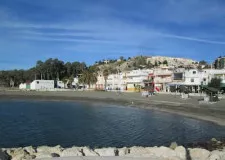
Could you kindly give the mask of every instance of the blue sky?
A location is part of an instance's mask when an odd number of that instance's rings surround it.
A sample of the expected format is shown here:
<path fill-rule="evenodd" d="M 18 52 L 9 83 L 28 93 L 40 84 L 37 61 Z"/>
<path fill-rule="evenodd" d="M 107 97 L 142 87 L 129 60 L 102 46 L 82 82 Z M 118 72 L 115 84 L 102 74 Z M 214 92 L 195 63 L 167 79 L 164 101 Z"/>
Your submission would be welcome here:
<path fill-rule="evenodd" d="M 84 61 L 89 65 L 100 59 L 115 58 L 121 56 L 130 57 L 142 54 L 147 55 L 158 55 L 191 58 L 197 60 L 205 59 L 210 62 L 218 56 L 225 55 L 225 2 L 222 0 L 0 0 L 0 69 L 8 69 L 21 68 L 25 69 L 33 66 L 37 60 L 45 60 L 48 58 L 58 58 L 65 61 Z"/>

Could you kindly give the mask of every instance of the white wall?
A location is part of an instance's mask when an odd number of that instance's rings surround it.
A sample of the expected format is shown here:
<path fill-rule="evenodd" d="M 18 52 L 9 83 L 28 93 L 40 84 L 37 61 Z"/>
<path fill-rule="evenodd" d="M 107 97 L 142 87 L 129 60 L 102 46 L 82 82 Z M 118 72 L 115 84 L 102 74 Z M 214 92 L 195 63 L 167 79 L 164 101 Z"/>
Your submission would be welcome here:
<path fill-rule="evenodd" d="M 19 85 L 19 89 L 26 89 L 26 83 L 22 83 Z"/>
<path fill-rule="evenodd" d="M 57 86 L 61 88 L 64 88 L 65 86 L 63 82 L 61 81 L 57 81 Z"/>
<path fill-rule="evenodd" d="M 42 90 L 49 89 L 54 89 L 54 80 L 34 80 L 31 84 L 31 90 L 41 90 L 44 89 Z"/>
<path fill-rule="evenodd" d="M 124 80 L 123 82 L 123 77 L 122 73 L 118 73 L 120 74 L 110 74 L 107 79 L 107 88 L 110 89 L 114 90 L 117 89 L 121 89 L 123 88 Z"/>
<path fill-rule="evenodd" d="M 134 83 L 138 84 L 143 83 L 143 80 L 147 80 L 150 73 L 153 73 L 153 70 L 133 70 L 131 71 L 126 73 L 126 83 Z"/>
<path fill-rule="evenodd" d="M 201 73 L 196 69 L 191 69 L 189 70 L 185 70 L 185 74 L 184 75 L 185 79 L 185 83 L 183 84 L 188 85 L 201 85 Z"/>

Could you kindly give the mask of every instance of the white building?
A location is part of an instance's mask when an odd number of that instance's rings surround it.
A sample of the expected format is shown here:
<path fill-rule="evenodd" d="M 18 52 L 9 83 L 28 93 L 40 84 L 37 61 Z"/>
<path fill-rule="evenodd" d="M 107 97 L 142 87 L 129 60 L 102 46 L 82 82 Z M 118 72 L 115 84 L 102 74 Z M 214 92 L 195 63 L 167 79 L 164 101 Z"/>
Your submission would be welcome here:
<path fill-rule="evenodd" d="M 126 84 L 126 87 L 127 91 L 136 91 L 136 88 L 141 86 L 142 87 L 146 86 L 145 85 L 143 81 L 146 80 L 148 80 L 148 77 L 150 73 L 153 73 L 153 70 L 147 69 L 143 70 L 133 70 L 129 72 L 126 72 L 124 76 L 124 80 Z"/>
<path fill-rule="evenodd" d="M 22 83 L 19 85 L 19 89 L 23 90 L 28 89 L 30 89 L 30 83 Z"/>
<path fill-rule="evenodd" d="M 57 81 L 57 88 L 65 88 L 65 84 L 61 81 Z"/>
<path fill-rule="evenodd" d="M 54 80 L 34 80 L 31 84 L 31 90 L 43 90 L 54 89 Z"/>
<path fill-rule="evenodd" d="M 225 81 L 225 70 L 211 69 L 205 69 L 201 70 L 195 69 L 188 69 L 190 70 L 185 70 L 181 72 L 175 72 L 174 70 L 173 77 L 173 82 L 169 84 L 172 86 L 173 85 L 177 87 L 180 86 L 185 86 L 189 88 L 192 92 L 199 92 L 201 87 L 203 86 L 207 86 L 213 77 L 214 78 L 219 78 L 222 80 L 222 84 L 224 79 Z"/>
<path fill-rule="evenodd" d="M 155 91 L 162 91 L 166 92 L 169 91 L 168 85 L 166 85 L 172 82 L 172 79 L 173 71 L 168 68 L 169 67 L 166 67 L 162 68 L 154 69 L 152 76 L 153 76 L 154 87 Z"/>
<path fill-rule="evenodd" d="M 102 90 L 105 89 L 105 80 L 103 75 L 102 74 L 98 74 L 97 78 L 96 87 L 94 87 L 98 90 Z"/>
<path fill-rule="evenodd" d="M 75 77 L 72 83 L 72 86 L 77 86 L 79 82 L 79 78 L 77 77 Z"/>
<path fill-rule="evenodd" d="M 125 88 L 123 78 L 123 74 L 121 73 L 117 73 L 119 74 L 110 74 L 107 79 L 107 89 L 110 90 L 124 90 Z"/>

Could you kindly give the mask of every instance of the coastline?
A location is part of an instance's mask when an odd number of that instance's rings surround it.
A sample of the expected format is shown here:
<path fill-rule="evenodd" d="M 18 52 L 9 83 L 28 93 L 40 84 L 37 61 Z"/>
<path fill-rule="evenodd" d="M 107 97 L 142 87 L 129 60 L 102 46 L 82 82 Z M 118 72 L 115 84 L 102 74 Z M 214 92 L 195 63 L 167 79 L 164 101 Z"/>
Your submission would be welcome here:
<path fill-rule="evenodd" d="M 93 102 L 97 103 L 121 105 L 130 107 L 134 107 L 146 109 L 149 109 L 176 114 L 191 118 L 198 119 L 218 124 L 218 125 L 225 126 L 225 106 L 225 100 L 222 100 L 216 104 L 202 105 L 198 104 L 199 97 L 192 97 L 187 100 L 181 100 L 180 96 L 168 95 L 158 95 L 151 97 L 145 98 L 147 97 L 141 97 L 140 93 L 123 93 L 119 96 L 118 93 L 111 92 L 83 91 L 64 91 L 60 92 L 50 91 L 6 91 L 0 91 L 0 100 L 33 100 L 56 101 L 68 101 L 89 102 Z"/>
<path fill-rule="evenodd" d="M 168 147 L 163 146 L 145 147 L 138 146 L 118 148 L 113 147 L 103 148 L 90 148 L 86 146 L 80 147 L 75 146 L 68 148 L 64 148 L 59 145 L 50 147 L 51 146 L 40 146 L 36 147 L 30 146 L 14 148 L 0 148 L 0 159 L 4 160 L 8 160 L 12 159 L 14 160 L 27 159 L 65 159 L 65 158 L 78 159 L 79 156 L 81 160 L 90 157 L 87 159 L 96 159 L 110 157 L 114 159 L 139 159 L 145 158 L 157 160 L 186 160 L 191 159 L 195 160 L 199 159 L 206 160 L 224 160 L 225 154 L 224 141 L 218 141 L 213 138 L 205 144 L 209 145 L 205 147 L 203 146 L 197 146 L 189 148 L 190 147 L 179 146 L 174 142 Z"/>

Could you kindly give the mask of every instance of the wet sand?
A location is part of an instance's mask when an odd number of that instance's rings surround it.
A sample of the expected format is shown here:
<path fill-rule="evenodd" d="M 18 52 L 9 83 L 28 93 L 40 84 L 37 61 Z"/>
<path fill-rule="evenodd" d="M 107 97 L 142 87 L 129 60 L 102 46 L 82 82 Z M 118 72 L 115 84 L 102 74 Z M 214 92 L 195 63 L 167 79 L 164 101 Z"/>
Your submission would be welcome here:
<path fill-rule="evenodd" d="M 167 112 L 178 114 L 193 118 L 209 121 L 221 125 L 225 126 L 225 99 L 220 100 L 217 104 L 208 104 L 200 105 L 198 101 L 202 97 L 191 97 L 185 100 L 180 98 L 182 97 L 178 94 L 176 95 L 164 94 L 160 94 L 155 96 L 149 97 L 142 97 L 140 93 L 123 93 L 119 94 L 114 92 L 88 91 L 19 91 L 15 90 L 11 91 L 4 90 L 0 92 L 0 100 L 20 99 L 43 100 L 55 100 L 64 101 L 62 100 L 71 101 L 81 101 L 95 103 L 119 104 L 120 105 L 132 107 L 136 107 L 148 109 L 152 109 Z"/>

